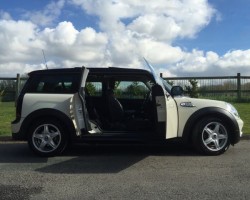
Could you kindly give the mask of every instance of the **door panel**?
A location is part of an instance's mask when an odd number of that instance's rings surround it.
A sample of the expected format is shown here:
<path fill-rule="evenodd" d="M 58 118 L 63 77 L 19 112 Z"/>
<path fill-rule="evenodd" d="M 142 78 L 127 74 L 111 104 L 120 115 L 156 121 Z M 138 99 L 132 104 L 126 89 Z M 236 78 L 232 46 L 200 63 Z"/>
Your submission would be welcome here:
<path fill-rule="evenodd" d="M 83 67 L 82 72 L 81 84 L 79 90 L 78 88 L 78 93 L 75 93 L 71 100 L 70 106 L 70 110 L 72 121 L 75 127 L 76 133 L 76 135 L 80 136 L 82 134 L 81 130 L 85 129 L 87 132 L 89 129 L 89 121 L 86 109 L 85 100 L 85 94 L 84 90 L 89 70 Z"/>
<path fill-rule="evenodd" d="M 167 109 L 167 125 L 166 129 L 167 131 L 166 135 L 166 139 L 174 138 L 177 137 L 178 127 L 178 120 L 177 107 L 176 103 L 172 97 L 170 96 L 168 97 L 166 97 Z"/>
<path fill-rule="evenodd" d="M 76 131 L 76 135 L 80 136 L 81 134 L 81 129 L 83 129 L 85 128 L 85 124 L 82 106 L 81 100 L 80 99 L 78 93 L 75 93 L 71 100 L 70 104 L 70 108 L 71 118 L 73 122 Z"/>
<path fill-rule="evenodd" d="M 155 113 L 155 117 L 157 118 L 156 122 L 157 132 L 161 139 L 162 138 L 168 139 L 177 137 L 178 121 L 177 107 L 175 102 L 173 98 L 171 96 L 167 96 L 164 89 L 159 85 L 155 85 L 152 89 L 153 98 L 155 99 L 155 108 L 156 106 Z"/>
<path fill-rule="evenodd" d="M 157 114 L 157 118 L 158 122 L 165 122 L 166 124 L 166 101 L 165 96 L 157 96 L 155 97 L 156 101 Z"/>
<path fill-rule="evenodd" d="M 162 126 L 159 124 L 165 121 L 165 138 L 168 139 L 172 138 L 177 137 L 178 125 L 178 112 L 176 103 L 173 98 L 169 95 L 167 93 L 164 88 L 161 78 L 157 75 L 152 65 L 144 58 L 145 61 L 148 67 L 152 73 L 154 77 L 157 84 L 152 88 L 153 93 L 156 100 L 156 105 L 159 104 L 159 106 L 157 106 L 157 113 L 158 123 L 157 128 L 158 126 L 158 133 L 159 131 L 159 126 L 162 130 Z M 164 100 L 162 99 L 165 99 L 165 107 L 163 106 Z M 164 109 L 165 111 L 165 119 L 164 117 Z"/>
<path fill-rule="evenodd" d="M 165 139 L 166 137 L 166 102 L 163 88 L 159 85 L 157 84 L 152 87 L 152 93 L 153 107 L 152 107 L 154 115 L 153 113 L 153 115 L 155 119 L 155 122 L 157 134 L 160 139 Z"/>

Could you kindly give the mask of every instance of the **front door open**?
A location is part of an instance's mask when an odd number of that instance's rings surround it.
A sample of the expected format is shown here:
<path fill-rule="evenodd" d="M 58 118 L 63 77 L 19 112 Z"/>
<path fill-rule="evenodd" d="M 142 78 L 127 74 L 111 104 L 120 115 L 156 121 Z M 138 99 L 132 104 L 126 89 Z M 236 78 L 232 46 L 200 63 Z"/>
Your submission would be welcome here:
<path fill-rule="evenodd" d="M 153 100 L 155 107 L 155 116 L 156 130 L 159 137 L 163 139 L 163 138 L 168 139 L 177 137 L 178 124 L 177 107 L 175 102 L 173 98 L 169 95 L 165 94 L 165 93 L 164 89 L 159 85 L 157 84 L 152 87 L 152 92 Z"/>

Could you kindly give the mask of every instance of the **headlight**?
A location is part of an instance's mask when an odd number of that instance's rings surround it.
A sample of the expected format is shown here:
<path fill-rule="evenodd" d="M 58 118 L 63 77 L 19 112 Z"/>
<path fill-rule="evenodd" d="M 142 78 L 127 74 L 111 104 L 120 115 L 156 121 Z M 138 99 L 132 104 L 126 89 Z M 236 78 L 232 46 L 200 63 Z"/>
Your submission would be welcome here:
<path fill-rule="evenodd" d="M 227 110 L 231 113 L 238 117 L 239 117 L 238 111 L 236 110 L 234 106 L 228 103 L 226 103 L 227 107 Z"/>

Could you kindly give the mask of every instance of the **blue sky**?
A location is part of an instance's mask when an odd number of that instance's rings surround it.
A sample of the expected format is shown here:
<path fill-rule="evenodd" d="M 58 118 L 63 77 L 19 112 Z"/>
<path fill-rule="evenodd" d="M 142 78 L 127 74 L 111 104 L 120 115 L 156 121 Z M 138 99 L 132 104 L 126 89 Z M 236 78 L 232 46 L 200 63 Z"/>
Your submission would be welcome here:
<path fill-rule="evenodd" d="M 230 50 L 240 49 L 244 50 L 249 49 L 250 45 L 250 16 L 249 12 L 250 8 L 250 1 L 244 0 L 208 0 L 218 11 L 220 20 L 212 20 L 209 25 L 199 32 L 196 39 L 192 40 L 188 40 L 180 41 L 180 44 L 190 49 L 196 48 L 201 49 L 207 51 L 216 51 L 220 56 L 224 54 Z"/>
<path fill-rule="evenodd" d="M 0 49 L 0 76 L 12 76 L 17 73 L 26 73 L 33 70 L 45 68 L 42 53 L 44 49 L 49 68 L 53 68 L 83 66 L 98 67 L 116 66 L 120 67 L 142 67 L 142 57 L 146 57 L 155 67 L 157 72 L 161 72 L 166 76 L 190 76 L 221 75 L 234 75 L 239 72 L 245 75 L 250 75 L 250 1 L 244 0 L 159 0 L 155 1 L 133 0 L 60 0 L 55 1 L 47 0 L 26 0 L 22 1 L 10 0 L 0 0 L 0 41 L 2 45 Z"/>

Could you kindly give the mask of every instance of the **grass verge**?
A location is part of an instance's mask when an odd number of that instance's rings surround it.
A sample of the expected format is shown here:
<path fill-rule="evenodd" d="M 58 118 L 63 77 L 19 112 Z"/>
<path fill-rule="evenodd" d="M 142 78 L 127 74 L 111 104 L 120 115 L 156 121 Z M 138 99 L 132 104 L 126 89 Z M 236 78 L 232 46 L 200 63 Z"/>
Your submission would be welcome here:
<path fill-rule="evenodd" d="M 15 103 L 13 102 L 0 102 L 0 136 L 10 136 L 11 134 L 11 127 L 10 123 L 15 119 Z"/>

